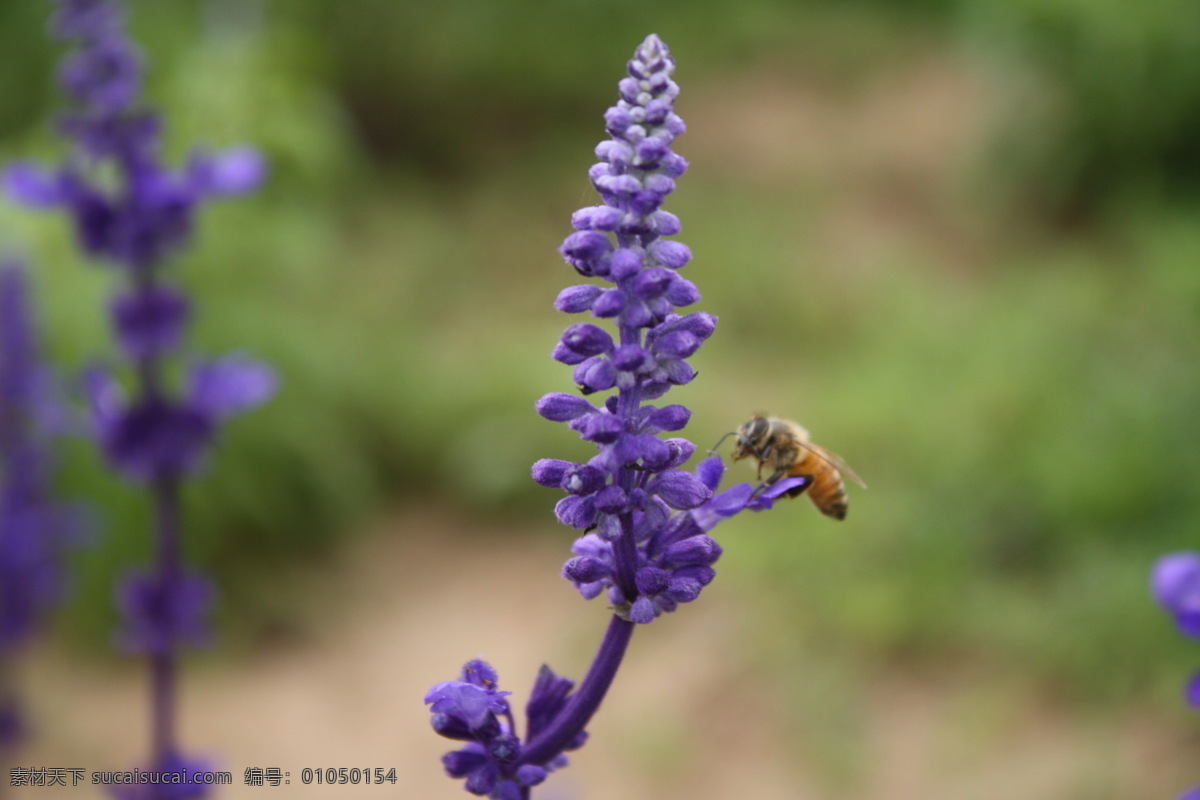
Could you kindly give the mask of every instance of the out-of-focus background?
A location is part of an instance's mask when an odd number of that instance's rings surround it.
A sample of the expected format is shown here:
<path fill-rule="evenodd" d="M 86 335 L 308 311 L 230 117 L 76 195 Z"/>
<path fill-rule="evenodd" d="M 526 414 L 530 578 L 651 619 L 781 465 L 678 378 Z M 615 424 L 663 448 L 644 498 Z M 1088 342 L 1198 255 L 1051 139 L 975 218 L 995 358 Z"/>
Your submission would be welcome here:
<path fill-rule="evenodd" d="M 640 631 L 587 745 L 546 789 L 547 798 L 1077 798 L 1168 798 L 1193 781 L 1200 729 L 1179 688 L 1200 657 L 1148 598 L 1147 573 L 1156 556 L 1200 542 L 1200 6 L 1191 0 L 1125 3 L 1090 0 L 746 0 L 736 3 L 511 0 L 429 3 L 226 0 L 131 3 L 132 30 L 149 61 L 148 98 L 167 114 L 170 149 L 252 142 L 267 152 L 273 175 L 264 192 L 208 210 L 177 276 L 198 297 L 196 351 L 246 350 L 277 365 L 283 389 L 274 402 L 231 425 L 211 470 L 187 494 L 188 552 L 221 580 L 218 648 L 188 661 L 183 704 L 185 743 L 229 768 L 281 766 L 294 774 L 288 789 L 232 789 L 221 796 L 331 797 L 295 784 L 303 766 L 397 766 L 397 787 L 348 787 L 335 796 L 462 797 L 436 760 L 448 745 L 429 732 L 421 694 L 483 653 L 521 704 L 542 660 L 576 677 L 586 668 L 607 616 L 599 601 L 585 604 L 556 574 L 573 538 L 550 514 L 557 495 L 528 479 L 533 460 L 588 452 L 565 427 L 538 419 L 531 404 L 546 391 L 571 391 L 570 371 L 547 356 L 568 318 L 550 307 L 556 292 L 578 279 L 556 254 L 573 209 L 596 202 L 585 175 L 628 56 L 647 33 L 660 33 L 676 56 L 686 134 L 675 143 L 692 166 L 669 203 L 695 256 L 686 270 L 721 325 L 693 362 L 701 376 L 669 397 L 694 409 L 687 435 L 704 449 L 757 410 L 795 417 L 867 479 L 843 524 L 821 517 L 803 500 L 724 524 L 719 578 L 697 603 Z M 144 498 L 105 473 L 85 442 L 64 452 L 63 492 L 93 504 L 101 533 L 77 559 L 71 599 L 23 672 L 40 734 L 23 757 L 32 764 L 113 770 L 143 759 L 147 733 L 143 666 L 109 653 L 113 572 L 149 558 Z M 67 372 L 110 352 L 101 306 L 113 279 L 75 257 L 64 222 L 0 204 L 0 245 L 29 256 L 52 355 Z M 46 3 L 0 4 L 0 158 L 56 158 L 54 66 L 62 48 L 45 40 Z"/>

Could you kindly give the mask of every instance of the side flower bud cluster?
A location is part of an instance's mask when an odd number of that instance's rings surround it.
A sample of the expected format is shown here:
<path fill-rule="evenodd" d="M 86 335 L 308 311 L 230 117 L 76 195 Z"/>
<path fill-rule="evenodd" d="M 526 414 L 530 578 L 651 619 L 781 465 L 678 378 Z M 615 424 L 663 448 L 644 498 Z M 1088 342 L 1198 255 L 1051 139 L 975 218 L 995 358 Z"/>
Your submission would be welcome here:
<path fill-rule="evenodd" d="M 459 680 L 439 683 L 428 692 L 424 700 L 432 712 L 431 725 L 438 734 L 451 739 L 467 742 L 462 748 L 443 755 L 443 766 L 450 777 L 464 779 L 467 792 L 500 800 L 522 800 L 524 791 L 544 781 L 549 771 L 566 764 L 566 757 L 560 754 L 544 765 L 516 763 L 521 753 L 521 743 L 514 731 L 513 716 L 507 697 L 512 693 L 498 690 L 498 673 L 484 661 L 477 659 L 465 664 Z M 573 686 L 573 681 L 556 676 L 548 667 L 542 666 L 526 709 L 528 738 L 534 738 L 558 714 Z M 581 733 L 566 749 L 574 749 L 583 744 L 586 734 Z"/>

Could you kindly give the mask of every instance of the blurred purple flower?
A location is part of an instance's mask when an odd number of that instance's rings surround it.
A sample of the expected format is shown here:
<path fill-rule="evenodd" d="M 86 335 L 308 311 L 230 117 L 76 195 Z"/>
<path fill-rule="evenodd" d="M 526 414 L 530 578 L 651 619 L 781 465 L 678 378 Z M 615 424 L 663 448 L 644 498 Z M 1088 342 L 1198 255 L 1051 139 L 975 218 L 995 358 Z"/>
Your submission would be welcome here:
<path fill-rule="evenodd" d="M 147 771 L 155 774 L 157 782 L 113 786 L 112 796 L 119 800 L 193 800 L 213 795 L 211 786 L 197 781 L 195 775 L 199 772 L 212 772 L 217 768 L 208 760 L 187 758 L 172 751 L 157 760 Z M 181 782 L 176 783 L 177 777 Z"/>
<path fill-rule="evenodd" d="M 150 654 L 169 653 L 183 643 L 198 646 L 208 644 L 211 636 L 206 616 L 215 594 L 213 584 L 208 578 L 193 572 L 175 576 L 164 576 L 156 573 L 143 571 L 127 574 L 117 584 L 117 605 L 122 617 L 122 627 L 117 634 L 117 644 L 126 651 Z"/>
<path fill-rule="evenodd" d="M 0 662 L 10 661 L 32 636 L 50 607 L 60 599 L 65 587 L 64 552 L 76 542 L 80 531 L 79 516 L 74 508 L 57 500 L 52 489 L 53 465 L 51 446 L 60 414 L 49 371 L 42 365 L 30 295 L 24 272 L 15 261 L 0 261 Z M 14 687 L 0 685 L 0 749 L 17 737 L 22 726 Z"/>
<path fill-rule="evenodd" d="M 1156 562 L 1151 574 L 1151 590 L 1154 597 L 1172 616 L 1180 632 L 1188 637 L 1200 639 L 1200 553 L 1187 551 L 1165 555 Z M 1187 702 L 1194 707 L 1200 708 L 1200 672 L 1196 672 L 1185 686 L 1184 695 Z"/>
<path fill-rule="evenodd" d="M 179 482 L 202 466 L 225 419 L 268 400 L 277 384 L 271 368 L 239 355 L 195 362 L 175 386 L 168 360 L 184 350 L 191 315 L 189 299 L 165 277 L 166 262 L 190 243 L 198 210 L 210 199 L 239 195 L 255 189 L 265 177 L 265 161 L 255 149 L 241 146 L 218 152 L 196 149 L 180 169 L 167 168 L 160 156 L 160 116 L 140 106 L 144 62 L 125 30 L 122 4 L 116 0 L 55 0 L 51 34 L 74 43 L 58 70 L 59 85 L 73 103 L 57 120 L 57 130 L 73 143 L 73 152 L 63 165 L 49 168 L 22 161 L 8 166 L 0 182 L 13 199 L 35 209 L 62 209 L 72 220 L 80 249 L 89 257 L 119 269 L 125 284 L 108 303 L 112 330 L 133 389 L 126 391 L 117 376 L 102 368 L 92 368 L 85 377 L 95 436 L 110 466 L 125 479 L 146 484 L 153 500 L 157 559 L 153 571 L 124 579 L 117 591 L 124 624 L 117 637 L 123 645 L 151 655 L 155 704 L 171 709 L 176 648 L 206 639 L 205 614 L 213 592 L 207 581 L 182 568 Z M 154 762 L 178 764 L 171 713 L 154 714 Z M 131 797 L 192 797 L 205 792 L 195 790 L 127 794 Z"/>

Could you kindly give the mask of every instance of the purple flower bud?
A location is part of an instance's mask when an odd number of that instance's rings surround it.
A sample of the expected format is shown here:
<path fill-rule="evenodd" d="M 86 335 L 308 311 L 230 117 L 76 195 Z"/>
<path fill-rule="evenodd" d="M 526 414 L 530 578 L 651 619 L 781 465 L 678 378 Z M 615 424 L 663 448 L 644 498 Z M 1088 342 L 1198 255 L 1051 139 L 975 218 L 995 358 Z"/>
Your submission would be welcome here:
<path fill-rule="evenodd" d="M 629 174 L 600 176 L 595 182 L 597 189 L 615 196 L 626 198 L 641 190 L 641 183 L 639 179 Z"/>
<path fill-rule="evenodd" d="M 634 464 L 642 458 L 642 450 L 640 438 L 636 436 L 621 433 L 614 441 L 610 454 L 617 467 L 622 467 Z"/>
<path fill-rule="evenodd" d="M 598 410 L 585 399 L 570 394 L 554 392 L 544 395 L 535 405 L 536 412 L 544 418 L 553 421 L 564 422 L 572 420 L 591 414 L 598 414 Z"/>
<path fill-rule="evenodd" d="M 179 346 L 188 315 L 188 304 L 186 298 L 176 290 L 164 285 L 144 290 L 132 290 L 115 297 L 110 307 L 118 340 L 122 348 L 130 358 L 136 360 L 171 351 Z"/>
<path fill-rule="evenodd" d="M 707 566 L 717 561 L 723 550 L 713 539 L 705 535 L 697 535 L 671 544 L 664 550 L 664 559 L 671 563 L 681 565 L 696 565 Z"/>
<path fill-rule="evenodd" d="M 262 363 L 240 355 L 232 355 L 194 365 L 190 373 L 188 397 L 193 407 L 211 420 L 217 421 L 251 409 L 266 402 L 276 392 L 277 378 L 274 370 Z"/>
<path fill-rule="evenodd" d="M 1152 574 L 1152 592 L 1159 603 L 1172 614 L 1180 631 L 1186 635 L 1200 638 L 1200 552 L 1181 552 L 1164 556 L 1157 561 Z"/>
<path fill-rule="evenodd" d="M 639 624 L 648 624 L 658 615 L 652 601 L 647 596 L 639 596 L 633 603 L 630 608 L 629 615 L 630 620 Z"/>
<path fill-rule="evenodd" d="M 623 432 L 624 426 L 619 418 L 605 414 L 596 414 L 586 418 L 580 429 L 580 437 L 586 441 L 590 441 L 600 444 L 610 444 L 617 441 Z"/>
<path fill-rule="evenodd" d="M 620 210 L 607 206 L 602 205 L 581 209 L 572 216 L 572 226 L 579 230 L 595 230 L 610 231 L 615 230 L 621 220 L 622 214 Z"/>
<path fill-rule="evenodd" d="M 665 469 L 673 454 L 671 448 L 663 441 L 652 435 L 638 436 L 643 466 L 654 471 Z"/>
<path fill-rule="evenodd" d="M 683 429 L 689 421 L 691 412 L 685 407 L 681 405 L 669 405 L 654 410 L 649 416 L 645 424 L 645 428 L 663 431 L 675 431 Z"/>
<path fill-rule="evenodd" d="M 469 792 L 476 795 L 490 795 L 496 787 L 499 780 L 499 767 L 489 761 L 469 775 L 464 783 L 464 788 Z"/>
<path fill-rule="evenodd" d="M 560 292 L 554 303 L 556 309 L 568 313 L 578 313 L 591 309 L 594 302 L 602 291 L 599 287 L 588 284 L 568 287 Z"/>
<path fill-rule="evenodd" d="M 648 251 L 655 261 L 665 267 L 673 269 L 679 269 L 686 265 L 691 258 L 690 249 L 685 245 L 677 241 L 660 239 L 648 245 Z M 668 232 L 672 226 L 659 224 L 658 231 L 661 235 L 670 235 Z"/>
<path fill-rule="evenodd" d="M 530 787 L 538 785 L 544 781 L 548 774 L 546 769 L 542 767 L 530 764 L 526 764 L 519 767 L 516 771 L 515 775 L 518 783 L 524 787 Z"/>
<path fill-rule="evenodd" d="M 47 171 L 27 162 L 12 162 L 3 172 L 2 182 L 4 191 L 13 201 L 34 209 L 47 209 L 63 204 L 67 199 L 67 191 L 60 173 Z"/>
<path fill-rule="evenodd" d="M 638 591 L 644 595 L 653 596 L 666 591 L 670 584 L 670 573 L 663 569 L 654 567 L 643 567 L 636 572 L 635 581 Z"/>
<path fill-rule="evenodd" d="M 680 438 L 673 438 L 664 440 L 669 449 L 670 453 L 669 461 L 665 464 L 665 468 L 670 469 L 676 468 L 681 466 L 689 460 L 696 449 L 694 444 L 687 440 Z"/>
<path fill-rule="evenodd" d="M 131 480 L 144 481 L 160 476 L 179 476 L 194 470 L 205 453 L 214 431 L 212 418 L 194 407 L 174 404 L 151 397 L 123 410 L 111 422 L 100 416 L 94 418 L 106 456 L 115 469 Z"/>
<path fill-rule="evenodd" d="M 596 510 L 591 496 L 581 496 L 569 495 L 558 502 L 555 507 L 555 513 L 560 522 L 570 527 L 581 529 L 587 529 L 594 524 L 596 517 Z"/>
<path fill-rule="evenodd" d="M 675 190 L 675 181 L 670 177 L 661 173 L 654 173 L 647 176 L 643 183 L 646 190 L 651 191 L 664 198 Z"/>
<path fill-rule="evenodd" d="M 623 292 L 617 289 L 604 290 L 596 300 L 592 307 L 593 315 L 602 318 L 608 318 L 616 316 L 622 312 L 626 305 L 626 298 Z"/>
<path fill-rule="evenodd" d="M 101 109 L 107 113 L 119 113 L 130 106 L 140 89 L 141 73 L 140 61 L 124 39 L 113 36 L 103 38 L 74 52 L 65 59 L 59 73 L 60 83 L 65 91 L 86 105 Z"/>
<path fill-rule="evenodd" d="M 690 259 L 690 251 L 686 245 L 675 241 L 657 240 L 647 248 L 657 261 L 665 266 L 676 268 L 681 267 Z M 672 236 L 678 234 L 681 230 L 681 223 L 678 217 L 671 213 L 661 209 L 654 212 L 649 219 L 650 231 L 660 236 Z"/>
<path fill-rule="evenodd" d="M 642 269 L 642 257 L 640 253 L 630 248 L 620 248 L 613 253 L 611 264 L 611 275 L 614 280 L 622 280 L 637 274 Z"/>
<path fill-rule="evenodd" d="M 556 459 L 541 459 L 532 466 L 532 477 L 539 484 L 548 488 L 561 488 L 563 479 L 568 469 L 575 466 L 572 462 Z"/>
<path fill-rule="evenodd" d="M 670 152 L 669 143 L 657 137 L 651 136 L 638 143 L 636 150 L 637 161 L 645 168 L 653 168 L 657 166 L 658 162 Z"/>
<path fill-rule="evenodd" d="M 644 302 L 638 300 L 629 303 L 620 316 L 620 323 L 628 327 L 640 328 L 650 325 L 653 320 L 653 316 Z"/>
<path fill-rule="evenodd" d="M 601 185 L 599 178 L 613 175 L 612 168 L 625 168 L 632 162 L 634 155 L 633 149 L 627 143 L 609 140 L 600 144 L 595 149 L 595 155 L 606 163 L 603 165 L 607 168 L 604 172 L 595 171 L 590 174 L 593 181 L 593 185 L 600 189 Z"/>
<path fill-rule="evenodd" d="M 118 583 L 118 608 L 122 617 L 122 627 L 118 633 L 118 643 L 125 649 L 136 652 L 159 654 L 171 651 L 180 643 L 206 645 L 210 635 L 206 617 L 214 595 L 213 587 L 208 579 L 195 573 L 167 577 L 148 573 L 130 573 Z"/>
<path fill-rule="evenodd" d="M 616 384 L 616 371 L 612 363 L 607 357 L 598 356 L 589 359 L 577 366 L 573 373 L 573 378 L 584 394 L 589 394 L 610 389 Z"/>
<path fill-rule="evenodd" d="M 659 337 L 655 341 L 655 352 L 664 357 L 675 359 L 686 358 L 694 354 L 702 342 L 687 330 L 677 330 Z"/>
<path fill-rule="evenodd" d="M 612 249 L 612 245 L 608 237 L 603 234 L 592 231 L 580 231 L 567 236 L 559 251 L 568 259 L 576 261 L 594 261 L 608 254 Z"/>
<path fill-rule="evenodd" d="M 612 571 L 609 566 L 598 559 L 587 556 L 577 556 L 568 560 L 564 565 L 562 570 L 564 577 L 578 584 L 594 583 L 610 576 Z"/>
<path fill-rule="evenodd" d="M 706 586 L 712 581 L 716 574 L 715 570 L 712 567 L 704 565 L 689 565 L 680 567 L 674 570 L 672 574 L 674 580 L 684 580 L 693 581 L 701 587 Z"/>
<path fill-rule="evenodd" d="M 693 304 L 701 299 L 700 294 L 694 283 L 674 273 L 674 279 L 666 291 L 665 298 L 672 304 L 676 306 L 685 306 Z"/>
<path fill-rule="evenodd" d="M 653 267 L 641 271 L 633 281 L 633 291 L 640 299 L 647 300 L 661 296 L 668 290 L 675 278 L 675 273 L 662 267 Z"/>
<path fill-rule="evenodd" d="M 615 106 L 609 109 L 605 114 L 606 129 L 612 134 L 619 135 L 625 131 L 632 123 L 631 117 L 628 109 Z"/>
<path fill-rule="evenodd" d="M 701 505 L 711 497 L 712 492 L 692 475 L 684 470 L 669 470 L 659 475 L 648 484 L 647 489 L 658 496 L 671 507 L 677 509 L 690 509 Z"/>
<path fill-rule="evenodd" d="M 639 345 L 623 345 L 615 349 L 611 357 L 613 365 L 617 370 L 635 372 L 643 369 L 652 361 L 649 353 Z"/>
<path fill-rule="evenodd" d="M 608 485 L 596 493 L 594 500 L 597 509 L 601 512 L 611 514 L 621 513 L 627 509 L 629 503 L 629 499 L 622 487 L 615 485 Z"/>
<path fill-rule="evenodd" d="M 188 165 L 189 185 L 197 194 L 216 197 L 231 197 L 245 194 L 259 187 L 265 180 L 267 171 L 266 162 L 261 152 L 254 147 L 240 146 L 213 154 L 202 152 L 194 153 Z"/>
<path fill-rule="evenodd" d="M 662 160 L 659 166 L 660 172 L 673 178 L 677 178 L 683 175 L 690 165 L 688 161 L 677 154 L 673 154 Z"/>
<path fill-rule="evenodd" d="M 446 753 L 442 758 L 444 768 L 450 777 L 461 778 L 487 765 L 487 756 L 482 752 L 471 749 L 463 749 Z"/>
<path fill-rule="evenodd" d="M 562 344 L 569 349 L 584 356 L 594 356 L 610 352 L 613 348 L 613 342 L 611 336 L 604 330 L 589 323 L 577 323 L 567 328 L 562 337 Z"/>
<path fill-rule="evenodd" d="M 666 592 L 670 599 L 678 603 L 693 602 L 698 597 L 704 585 L 692 577 L 673 577 Z"/>
<path fill-rule="evenodd" d="M 573 350 L 572 350 L 563 343 L 559 341 L 551 352 L 551 357 L 555 360 L 568 365 L 576 365 L 582 363 L 588 357 Z"/>
<path fill-rule="evenodd" d="M 631 195 L 628 201 L 628 209 L 639 217 L 644 218 L 648 217 L 656 211 L 664 200 L 663 196 L 655 192 L 643 189 Z M 629 226 L 625 225 L 621 228 L 625 231 L 629 231 Z"/>
<path fill-rule="evenodd" d="M 621 79 L 618 84 L 618 88 L 621 99 L 631 104 L 637 104 L 640 88 L 639 81 L 631 77 Z"/>
<path fill-rule="evenodd" d="M 430 723 L 435 732 L 446 738 L 462 741 L 469 741 L 475 739 L 475 733 L 459 718 L 443 713 L 432 714 Z"/>
<path fill-rule="evenodd" d="M 593 466 L 587 465 L 571 465 L 565 472 L 562 479 L 561 487 L 570 494 L 577 495 L 588 495 L 593 494 L 600 490 L 605 484 L 607 477 L 605 473 Z"/>

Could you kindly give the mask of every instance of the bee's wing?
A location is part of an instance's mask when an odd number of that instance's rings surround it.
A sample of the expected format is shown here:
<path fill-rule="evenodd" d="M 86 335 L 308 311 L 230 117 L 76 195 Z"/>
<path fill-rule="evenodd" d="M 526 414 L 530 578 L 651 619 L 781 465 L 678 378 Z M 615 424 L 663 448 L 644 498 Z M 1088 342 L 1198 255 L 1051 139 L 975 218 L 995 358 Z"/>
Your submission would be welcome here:
<path fill-rule="evenodd" d="M 843 475 L 851 480 L 858 485 L 865 489 L 867 487 L 864 481 L 837 455 L 821 447 L 810 442 L 801 442 L 802 445 L 834 468 Z"/>

